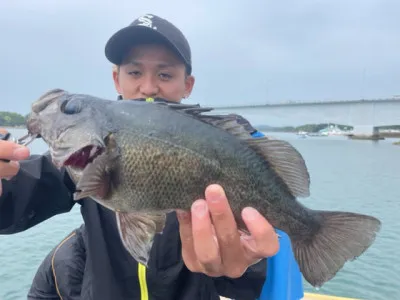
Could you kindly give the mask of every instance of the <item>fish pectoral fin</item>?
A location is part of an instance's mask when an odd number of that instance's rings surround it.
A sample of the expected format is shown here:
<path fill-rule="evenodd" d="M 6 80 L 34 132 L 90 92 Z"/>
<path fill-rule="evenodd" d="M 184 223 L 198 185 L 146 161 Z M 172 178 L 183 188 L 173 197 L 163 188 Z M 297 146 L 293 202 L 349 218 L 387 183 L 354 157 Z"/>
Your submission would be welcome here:
<path fill-rule="evenodd" d="M 76 186 L 76 191 L 74 194 L 74 200 L 78 200 L 87 197 L 91 197 L 99 199 L 105 199 L 110 192 L 112 184 L 112 176 L 116 176 L 116 172 L 112 173 L 116 165 L 115 160 L 118 156 L 118 152 L 104 152 L 94 159 L 84 170 L 81 177 Z M 113 181 L 117 180 L 114 177 Z"/>
<path fill-rule="evenodd" d="M 136 261 L 146 266 L 147 266 L 155 234 L 163 231 L 166 219 L 166 212 L 134 212 L 130 213 L 116 212 L 116 214 L 118 229 L 122 242 L 125 248 L 133 257 Z"/>

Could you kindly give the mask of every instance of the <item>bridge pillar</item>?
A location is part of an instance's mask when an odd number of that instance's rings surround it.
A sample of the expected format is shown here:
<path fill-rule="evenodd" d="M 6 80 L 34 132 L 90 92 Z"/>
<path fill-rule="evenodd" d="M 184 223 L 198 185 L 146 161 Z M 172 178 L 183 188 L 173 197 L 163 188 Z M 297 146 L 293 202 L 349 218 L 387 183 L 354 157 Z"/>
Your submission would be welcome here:
<path fill-rule="evenodd" d="M 385 139 L 379 135 L 379 130 L 375 127 L 372 125 L 354 125 L 352 134 L 349 134 L 349 138 L 353 139 L 370 140 L 376 140 Z"/>

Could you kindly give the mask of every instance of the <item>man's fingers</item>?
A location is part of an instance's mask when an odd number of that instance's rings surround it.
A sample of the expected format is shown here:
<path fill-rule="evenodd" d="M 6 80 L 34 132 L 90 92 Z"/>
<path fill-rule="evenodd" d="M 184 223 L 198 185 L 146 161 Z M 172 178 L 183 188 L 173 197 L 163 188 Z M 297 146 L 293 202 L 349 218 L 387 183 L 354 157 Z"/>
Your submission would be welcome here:
<path fill-rule="evenodd" d="M 26 159 L 29 155 L 29 148 L 19 145 L 13 142 L 0 140 L 0 161 L 1 159 L 12 160 L 19 160 Z"/>
<path fill-rule="evenodd" d="M 206 199 L 215 230 L 222 259 L 223 266 L 225 271 L 224 273 L 233 278 L 240 277 L 247 267 L 245 260 L 242 265 L 239 257 L 243 257 L 243 249 L 240 240 L 240 235 L 238 232 L 236 222 L 227 198 L 221 186 L 217 185 L 210 185 L 206 190 Z"/>
<path fill-rule="evenodd" d="M 18 173 L 19 169 L 19 163 L 16 161 L 26 159 L 29 155 L 29 149 L 25 147 L 9 141 L 0 140 L 0 179 L 8 179 L 14 177 Z M 0 194 L 1 196 L 1 191 Z"/>
<path fill-rule="evenodd" d="M 258 259 L 263 258 L 269 257 L 275 255 L 279 250 L 279 240 L 277 234 L 272 226 L 258 211 L 250 207 L 248 207 L 242 210 L 242 217 L 252 237 L 246 241 L 246 237 L 244 244 L 246 246 L 247 254 L 249 257 L 250 263 Z"/>
<path fill-rule="evenodd" d="M 274 229 L 264 217 L 254 209 L 249 207 L 243 210 L 241 216 L 246 225 L 250 235 L 239 232 L 236 223 L 236 218 L 240 218 L 240 216 L 234 216 L 222 187 L 218 185 L 210 185 L 206 190 L 206 200 L 201 199 L 194 202 L 191 208 L 191 219 L 186 212 L 177 211 L 178 218 L 180 226 L 180 233 L 182 244 L 182 252 L 186 266 L 193 272 L 201 272 L 211 276 L 227 276 L 233 278 L 241 277 L 245 270 L 251 265 L 260 261 L 261 259 L 275 255 L 279 249 L 279 241 Z"/>
<path fill-rule="evenodd" d="M 19 163 L 15 161 L 5 162 L 0 161 L 0 178 L 3 178 L 8 179 L 14 176 L 18 173 L 19 169 Z"/>
<path fill-rule="evenodd" d="M 194 238 L 194 250 L 196 254 L 197 258 L 199 262 L 202 266 L 206 274 L 211 276 L 219 274 L 220 270 L 221 262 L 218 245 L 214 237 L 212 225 L 207 204 L 205 200 L 198 200 L 193 203 L 191 210 L 192 214 L 192 231 Z"/>
<path fill-rule="evenodd" d="M 177 218 L 179 223 L 179 227 L 180 237 L 182 245 L 182 256 L 186 266 L 190 271 L 195 272 L 200 271 L 200 266 L 198 262 L 196 254 L 194 250 L 192 228 L 190 212 L 180 210 L 176 210 Z"/>

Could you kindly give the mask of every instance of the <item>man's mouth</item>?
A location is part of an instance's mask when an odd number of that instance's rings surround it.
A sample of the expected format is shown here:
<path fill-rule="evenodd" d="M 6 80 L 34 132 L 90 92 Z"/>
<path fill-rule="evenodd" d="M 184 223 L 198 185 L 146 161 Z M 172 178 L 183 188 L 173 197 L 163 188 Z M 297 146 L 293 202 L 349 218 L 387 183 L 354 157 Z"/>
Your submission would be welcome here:
<path fill-rule="evenodd" d="M 83 169 L 97 157 L 104 151 L 104 148 L 99 146 L 93 145 L 89 145 L 82 148 L 75 152 L 64 162 L 64 166 L 70 166 L 79 169 Z"/>

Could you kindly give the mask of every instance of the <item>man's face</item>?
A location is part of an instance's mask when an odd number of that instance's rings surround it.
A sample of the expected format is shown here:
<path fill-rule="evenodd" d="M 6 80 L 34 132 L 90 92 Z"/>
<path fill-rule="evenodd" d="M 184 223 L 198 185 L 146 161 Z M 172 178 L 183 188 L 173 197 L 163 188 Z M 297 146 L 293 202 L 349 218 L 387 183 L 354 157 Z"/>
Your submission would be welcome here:
<path fill-rule="evenodd" d="M 170 101 L 180 102 L 182 98 L 188 97 L 192 90 L 194 83 L 194 76 L 186 76 L 185 66 L 173 52 L 163 45 L 142 45 L 133 47 L 118 70 L 113 70 L 113 76 L 116 89 L 119 94 L 125 99 L 156 97 L 164 98 Z"/>

